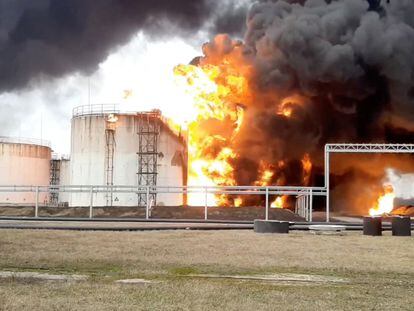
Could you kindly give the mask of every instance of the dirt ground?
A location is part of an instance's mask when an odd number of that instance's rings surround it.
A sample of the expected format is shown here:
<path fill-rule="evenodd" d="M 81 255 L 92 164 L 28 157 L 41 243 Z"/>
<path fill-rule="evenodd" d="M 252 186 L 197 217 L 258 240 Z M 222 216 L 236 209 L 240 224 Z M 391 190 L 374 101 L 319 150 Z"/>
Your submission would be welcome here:
<path fill-rule="evenodd" d="M 246 220 L 263 219 L 265 215 L 265 211 L 264 207 L 208 207 L 208 218 L 213 220 L 217 219 L 222 220 Z M 204 207 L 186 207 L 158 206 L 151 209 L 151 218 L 172 219 L 204 219 Z M 131 207 L 95 207 L 93 210 L 94 217 L 128 217 L 145 218 L 145 208 Z M 89 207 L 39 207 L 39 216 L 81 217 L 89 217 Z M 34 216 L 34 207 L 2 206 L 0 209 L 0 216 Z M 296 221 L 303 221 L 304 219 L 287 209 L 269 209 L 269 219 Z"/>
<path fill-rule="evenodd" d="M 414 237 L 367 237 L 358 232 L 348 233 L 344 236 L 317 236 L 302 232 L 294 232 L 287 235 L 262 235 L 249 231 L 206 231 L 88 232 L 26 230 L 0 230 L 0 271 L 37 272 L 50 274 L 85 275 L 89 278 L 81 282 L 58 282 L 11 278 L 0 278 L 0 310 L 254 310 L 412 310 L 414 285 Z M 345 282 L 325 282 L 269 281 L 258 279 L 252 276 L 287 275 L 289 279 L 299 274 L 311 279 L 339 279 Z M 115 283 L 119 279 L 137 279 L 151 281 L 144 284 L 129 284 Z"/>

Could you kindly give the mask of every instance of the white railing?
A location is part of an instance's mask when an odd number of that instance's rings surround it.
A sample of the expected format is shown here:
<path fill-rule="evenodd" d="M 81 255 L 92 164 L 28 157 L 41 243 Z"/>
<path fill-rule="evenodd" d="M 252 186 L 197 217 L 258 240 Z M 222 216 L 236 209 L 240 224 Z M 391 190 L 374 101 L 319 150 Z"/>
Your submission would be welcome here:
<path fill-rule="evenodd" d="M 139 111 L 135 110 L 133 111 L 121 109 L 119 104 L 95 104 L 93 105 L 84 105 L 73 108 L 72 113 L 73 117 L 79 116 L 90 115 L 95 115 L 99 116 L 111 114 L 123 114 L 128 115 L 151 114 L 157 116 L 164 121 L 167 119 L 161 116 L 161 110 L 156 109 L 149 111 Z"/>
<path fill-rule="evenodd" d="M 340 144 L 325 144 L 325 152 L 346 153 L 414 153 L 414 144 L 377 144 L 373 143 L 359 144 L 338 143 Z"/>
<path fill-rule="evenodd" d="M 51 157 L 52 160 L 68 160 L 70 159 L 70 155 L 68 154 L 63 154 L 55 152 L 52 152 Z"/>
<path fill-rule="evenodd" d="M 72 115 L 73 117 L 86 115 L 104 115 L 114 113 L 120 113 L 120 110 L 118 104 L 96 104 L 92 105 L 84 105 L 75 107 L 72 111 Z"/>
<path fill-rule="evenodd" d="M 37 145 L 51 148 L 51 142 L 47 140 L 34 138 L 18 137 L 14 137 L 0 136 L 0 143 L 19 144 Z"/>
<path fill-rule="evenodd" d="M 146 196 L 146 219 L 150 219 L 151 204 L 150 199 L 150 195 L 157 194 L 201 194 L 205 195 L 204 210 L 204 219 L 208 221 L 208 195 L 217 195 L 221 194 L 234 195 L 254 195 L 265 196 L 265 220 L 269 220 L 270 196 L 273 195 L 295 196 L 297 199 L 295 211 L 308 221 L 312 221 L 313 201 L 313 196 L 326 196 L 326 189 L 323 187 L 306 187 L 284 186 L 267 186 L 263 187 L 255 186 L 126 186 L 115 185 L 111 186 L 105 185 L 79 185 L 61 186 L 57 185 L 47 186 L 26 186 L 4 185 L 0 187 L 0 193 L 26 193 L 30 192 L 35 194 L 35 217 L 38 217 L 39 201 L 39 193 L 85 193 L 89 194 L 89 218 L 93 218 L 93 212 L 94 204 L 93 200 L 94 194 L 101 193 L 109 193 L 113 194 L 120 193 L 128 193 L 137 195 L 141 194 Z"/>

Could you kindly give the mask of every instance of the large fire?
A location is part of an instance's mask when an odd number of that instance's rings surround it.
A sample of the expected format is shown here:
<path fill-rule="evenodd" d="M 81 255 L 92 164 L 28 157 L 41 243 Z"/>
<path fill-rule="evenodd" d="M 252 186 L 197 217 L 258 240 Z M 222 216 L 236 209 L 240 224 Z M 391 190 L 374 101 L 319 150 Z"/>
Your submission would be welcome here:
<path fill-rule="evenodd" d="M 193 104 L 188 111 L 187 119 L 180 126 L 188 130 L 188 161 L 189 165 L 188 186 L 212 186 L 221 185 L 232 186 L 236 185 L 233 174 L 233 168 L 230 161 L 238 156 L 229 146 L 237 134 L 242 124 L 244 111 L 240 103 L 242 98 L 247 95 L 247 82 L 245 78 L 232 71 L 230 66 L 221 67 L 212 65 L 201 66 L 187 65 L 178 65 L 174 71 L 176 76 L 184 79 L 184 85 L 187 93 L 191 96 Z M 224 205 L 225 196 L 216 195 L 209 193 L 206 200 L 209 205 Z M 188 200 L 189 205 L 203 205 L 205 201 L 205 194 L 190 194 Z M 241 198 L 236 198 L 233 202 L 235 206 L 239 206 L 243 203 Z"/>
<path fill-rule="evenodd" d="M 245 121 L 246 110 L 252 101 L 248 70 L 242 70 L 235 59 L 222 59 L 215 64 L 179 65 L 175 67 L 174 72 L 179 85 L 191 100 L 186 110 L 185 116 L 179 116 L 173 120 L 178 128 L 186 130 L 188 145 L 188 185 L 200 187 L 209 186 L 238 186 L 236 179 L 235 163 L 242 155 L 237 152 L 237 140 Z M 271 163 L 267 158 L 259 161 L 255 172 L 256 180 L 249 183 L 255 186 L 262 186 L 283 185 L 287 180 L 279 172 L 285 168 L 285 160 L 279 160 L 275 163 Z M 208 206 L 243 206 L 259 203 L 251 199 L 226 195 L 209 193 L 189 193 L 188 204 L 194 206 L 204 205 L 207 199 Z M 305 154 L 301 162 L 302 166 L 302 184 L 309 184 L 312 165 L 309 155 Z M 276 112 L 288 119 L 292 116 L 294 104 L 290 101 L 281 103 L 281 110 Z M 285 197 L 276 197 L 272 203 L 272 207 L 284 207 Z"/>
<path fill-rule="evenodd" d="M 374 207 L 369 210 L 369 215 L 374 216 L 386 214 L 391 213 L 394 207 L 394 203 L 395 195 L 393 187 L 390 185 L 386 185 L 384 188 L 384 194 L 380 195 Z"/>

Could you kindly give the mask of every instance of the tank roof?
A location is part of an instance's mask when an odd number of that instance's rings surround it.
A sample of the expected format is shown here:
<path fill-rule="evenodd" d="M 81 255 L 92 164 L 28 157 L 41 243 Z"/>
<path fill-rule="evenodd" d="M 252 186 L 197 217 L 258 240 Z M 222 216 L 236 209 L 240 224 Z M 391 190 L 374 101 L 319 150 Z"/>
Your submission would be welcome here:
<path fill-rule="evenodd" d="M 163 127 L 169 131 L 184 143 L 186 143 L 185 139 L 182 135 L 181 130 L 177 131 L 171 127 L 169 119 L 163 116 L 160 109 L 154 109 L 150 111 L 127 111 L 120 109 L 118 104 L 96 104 L 94 105 L 85 105 L 74 107 L 72 113 L 72 117 L 75 118 L 85 116 L 101 116 L 118 115 L 122 116 L 123 115 L 139 117 L 145 117 L 149 116 L 152 118 L 157 118 Z"/>
<path fill-rule="evenodd" d="M 39 146 L 51 148 L 51 142 L 47 140 L 42 139 L 30 138 L 18 137 L 14 137 L 0 136 L 0 143 L 11 144 L 22 144 Z"/>

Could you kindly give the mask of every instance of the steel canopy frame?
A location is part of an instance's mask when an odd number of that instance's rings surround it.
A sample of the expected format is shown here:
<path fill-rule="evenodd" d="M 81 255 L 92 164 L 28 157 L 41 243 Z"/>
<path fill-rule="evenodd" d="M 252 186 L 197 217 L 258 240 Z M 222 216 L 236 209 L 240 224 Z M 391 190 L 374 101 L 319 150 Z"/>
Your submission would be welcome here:
<path fill-rule="evenodd" d="M 330 195 L 330 153 L 414 153 L 414 144 L 352 144 L 343 143 L 339 144 L 325 144 L 325 177 L 326 199 L 326 221 L 329 222 L 330 214 L 330 201 L 329 203 Z"/>

